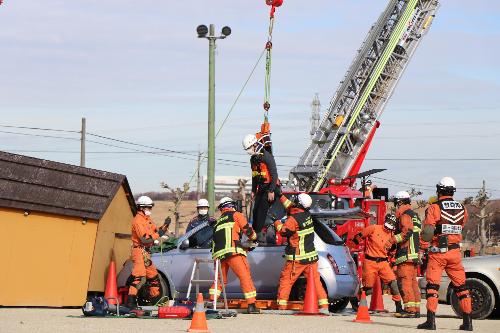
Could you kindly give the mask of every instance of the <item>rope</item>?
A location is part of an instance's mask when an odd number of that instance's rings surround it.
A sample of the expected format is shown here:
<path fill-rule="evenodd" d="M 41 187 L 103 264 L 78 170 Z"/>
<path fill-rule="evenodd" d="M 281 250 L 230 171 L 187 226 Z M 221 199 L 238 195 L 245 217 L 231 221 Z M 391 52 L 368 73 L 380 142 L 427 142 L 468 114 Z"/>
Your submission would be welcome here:
<path fill-rule="evenodd" d="M 270 106 L 270 89 L 272 57 L 272 37 L 274 25 L 274 15 L 276 7 L 275 4 L 271 3 L 271 9 L 269 21 L 268 35 L 268 39 L 265 46 L 266 56 L 265 74 L 264 93 L 264 101 L 263 105 L 264 111 L 264 122 L 268 122 L 268 117 Z"/>

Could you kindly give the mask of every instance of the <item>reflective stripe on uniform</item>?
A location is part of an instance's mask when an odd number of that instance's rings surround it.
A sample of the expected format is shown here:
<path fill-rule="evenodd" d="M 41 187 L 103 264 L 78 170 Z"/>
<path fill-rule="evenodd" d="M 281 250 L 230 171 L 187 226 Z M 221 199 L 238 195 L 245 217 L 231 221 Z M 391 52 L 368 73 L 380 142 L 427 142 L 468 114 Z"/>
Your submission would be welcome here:
<path fill-rule="evenodd" d="M 286 259 L 289 260 L 303 260 L 319 256 L 316 250 L 313 251 L 307 254 L 303 255 L 286 255 Z"/>
<path fill-rule="evenodd" d="M 400 234 L 398 234 L 394 236 L 396 240 L 397 243 L 401 243 L 402 241 L 402 235 Z"/>
<path fill-rule="evenodd" d="M 217 290 L 216 292 L 216 290 L 211 288 L 210 290 L 209 288 L 209 294 L 211 295 L 215 295 L 217 292 L 217 296 L 220 296 L 221 294 L 221 290 Z"/>
<path fill-rule="evenodd" d="M 225 248 L 216 252 L 212 254 L 212 258 L 215 259 L 219 258 L 227 254 L 231 253 L 235 253 L 240 254 L 246 256 L 246 251 L 241 248 L 237 247 L 228 247 L 230 248 Z"/>
<path fill-rule="evenodd" d="M 288 301 L 286 300 L 281 299 L 277 299 L 277 304 L 280 305 L 284 305 L 284 306 L 288 305 Z"/>
<path fill-rule="evenodd" d="M 258 295 L 257 294 L 255 290 L 247 293 L 243 293 L 243 294 L 246 300 L 247 299 L 254 298 Z"/>
<path fill-rule="evenodd" d="M 256 171 L 252 171 L 252 177 L 261 176 L 266 176 L 267 174 L 267 172 L 263 171 L 262 172 Z"/>
<path fill-rule="evenodd" d="M 318 303 L 321 307 L 321 305 L 325 305 L 329 304 L 328 299 L 318 299 Z"/>
<path fill-rule="evenodd" d="M 287 209 L 292 205 L 292 202 L 288 199 L 287 199 L 282 203 L 286 210 Z"/>

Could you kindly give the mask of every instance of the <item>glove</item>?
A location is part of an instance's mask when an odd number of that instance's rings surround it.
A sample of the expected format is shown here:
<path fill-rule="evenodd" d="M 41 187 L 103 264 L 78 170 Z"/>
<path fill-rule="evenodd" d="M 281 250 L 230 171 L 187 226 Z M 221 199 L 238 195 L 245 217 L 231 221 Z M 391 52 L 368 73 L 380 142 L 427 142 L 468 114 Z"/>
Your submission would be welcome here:
<path fill-rule="evenodd" d="M 275 229 L 277 232 L 281 231 L 281 229 L 283 225 L 281 221 L 279 220 L 278 220 L 274 222 L 273 225 Z"/>
<path fill-rule="evenodd" d="M 163 241 L 165 241 L 169 240 L 170 237 L 166 235 L 164 235 L 159 238 Z"/>
<path fill-rule="evenodd" d="M 160 243 L 161 242 L 157 239 L 156 240 L 155 239 L 153 243 L 155 244 L 153 245 L 159 245 Z"/>

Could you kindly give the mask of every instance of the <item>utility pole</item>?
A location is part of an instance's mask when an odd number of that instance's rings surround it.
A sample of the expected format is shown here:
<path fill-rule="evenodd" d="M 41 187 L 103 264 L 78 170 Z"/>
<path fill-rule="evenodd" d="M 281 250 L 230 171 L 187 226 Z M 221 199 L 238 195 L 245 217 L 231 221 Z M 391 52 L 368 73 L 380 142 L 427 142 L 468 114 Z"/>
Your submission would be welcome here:
<path fill-rule="evenodd" d="M 202 155 L 201 152 L 198 152 L 197 169 L 197 179 L 196 188 L 197 196 L 196 194 L 197 200 L 199 200 L 201 196 L 200 189 L 200 175 L 201 159 Z"/>
<path fill-rule="evenodd" d="M 83 117 L 81 121 L 81 148 L 80 165 L 81 167 L 85 167 L 85 145 L 86 127 L 86 118 Z"/>
<path fill-rule="evenodd" d="M 213 215 L 215 211 L 215 188 L 214 184 L 215 174 L 215 56 L 216 40 L 225 38 L 231 34 L 231 29 L 226 26 L 222 28 L 222 36 L 215 36 L 215 28 L 213 24 L 209 24 L 209 29 L 204 24 L 197 27 L 198 38 L 205 38 L 209 40 L 209 85 L 208 118 L 208 150 L 207 173 L 207 199 L 209 203 L 209 214 Z"/>
<path fill-rule="evenodd" d="M 314 98 L 311 104 L 311 108 L 310 129 L 310 134 L 311 138 L 315 136 L 314 135 L 316 131 L 320 125 L 320 112 L 321 106 L 318 93 L 316 93 Z"/>

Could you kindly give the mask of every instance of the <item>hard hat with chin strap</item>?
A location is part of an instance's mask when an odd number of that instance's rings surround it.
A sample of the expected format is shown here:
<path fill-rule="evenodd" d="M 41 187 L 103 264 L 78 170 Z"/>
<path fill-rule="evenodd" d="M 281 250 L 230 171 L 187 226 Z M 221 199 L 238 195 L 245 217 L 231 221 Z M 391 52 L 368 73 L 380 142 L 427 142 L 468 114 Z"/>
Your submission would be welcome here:
<path fill-rule="evenodd" d="M 209 207 L 209 203 L 208 200 L 204 199 L 199 199 L 197 203 L 197 208 L 202 207 Z"/>
<path fill-rule="evenodd" d="M 439 182 L 437 185 L 437 186 L 442 187 L 456 188 L 456 184 L 454 179 L 450 177 L 443 177 Z"/>
<path fill-rule="evenodd" d="M 305 209 L 309 209 L 311 207 L 312 203 L 312 199 L 308 194 L 304 193 L 300 193 L 297 197 L 297 201 L 298 205 L 299 205 Z"/>
<path fill-rule="evenodd" d="M 242 145 L 244 150 L 247 150 L 251 148 L 257 141 L 257 139 L 255 135 L 253 134 L 248 134 L 243 138 Z"/>
<path fill-rule="evenodd" d="M 154 206 L 154 202 L 153 201 L 150 197 L 146 196 L 141 196 L 137 199 L 136 204 L 139 207 L 143 207 L 150 208 Z"/>
<path fill-rule="evenodd" d="M 229 197 L 222 197 L 224 198 L 220 199 L 218 207 L 219 209 L 228 208 L 234 208 L 235 204 L 234 200 Z"/>

